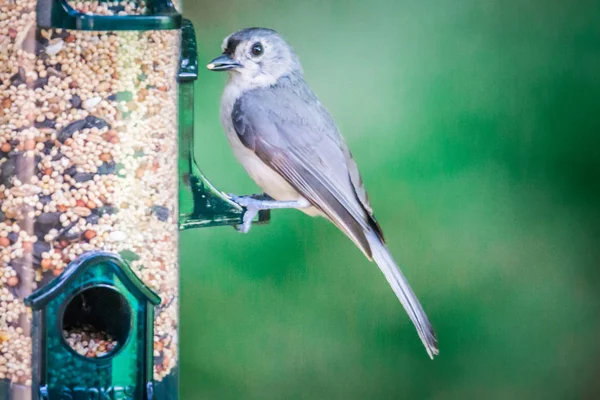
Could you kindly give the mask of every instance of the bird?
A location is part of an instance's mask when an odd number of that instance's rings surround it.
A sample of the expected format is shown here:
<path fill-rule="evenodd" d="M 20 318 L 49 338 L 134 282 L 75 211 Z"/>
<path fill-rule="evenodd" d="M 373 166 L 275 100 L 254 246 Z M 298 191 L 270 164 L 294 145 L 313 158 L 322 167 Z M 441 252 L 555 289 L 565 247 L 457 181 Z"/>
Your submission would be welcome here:
<path fill-rule="evenodd" d="M 246 209 L 239 231 L 247 233 L 256 214 L 261 210 L 291 208 L 299 209 L 309 216 L 321 216 L 329 220 L 351 240 L 369 260 L 377 264 L 412 321 L 430 359 L 439 354 L 438 342 L 433 328 L 420 303 L 387 247 L 382 228 L 375 218 L 366 189 L 354 158 L 331 115 L 305 81 L 303 68 L 295 51 L 277 31 L 267 28 L 253 27 L 239 30 L 227 36 L 221 44 L 222 53 L 207 64 L 210 71 L 227 71 L 228 77 L 221 99 L 221 123 L 234 154 L 250 176 L 264 192 L 264 195 L 250 196 L 229 195 L 230 199 Z"/>

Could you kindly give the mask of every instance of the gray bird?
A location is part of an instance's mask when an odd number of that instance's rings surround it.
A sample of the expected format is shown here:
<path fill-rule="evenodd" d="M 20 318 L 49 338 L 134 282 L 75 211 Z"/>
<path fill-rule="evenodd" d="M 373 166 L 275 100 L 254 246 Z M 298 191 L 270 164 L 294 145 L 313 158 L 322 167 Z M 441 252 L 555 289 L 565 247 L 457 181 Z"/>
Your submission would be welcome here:
<path fill-rule="evenodd" d="M 264 191 L 265 197 L 229 195 L 233 200 L 246 208 L 243 224 L 238 230 L 248 232 L 253 218 L 262 209 L 296 208 L 311 216 L 323 216 L 332 222 L 353 241 L 369 260 L 375 260 L 411 319 L 430 357 L 438 354 L 437 340 L 431 325 L 417 298 L 386 247 L 382 230 L 375 218 L 357 166 L 344 140 L 329 113 L 306 83 L 300 62 L 293 50 L 276 31 L 263 28 L 247 28 L 229 35 L 222 43 L 222 55 L 211 61 L 206 67 L 213 71 L 229 71 L 229 77 L 222 97 L 221 110 L 221 121 L 235 155 L 249 174 Z"/>

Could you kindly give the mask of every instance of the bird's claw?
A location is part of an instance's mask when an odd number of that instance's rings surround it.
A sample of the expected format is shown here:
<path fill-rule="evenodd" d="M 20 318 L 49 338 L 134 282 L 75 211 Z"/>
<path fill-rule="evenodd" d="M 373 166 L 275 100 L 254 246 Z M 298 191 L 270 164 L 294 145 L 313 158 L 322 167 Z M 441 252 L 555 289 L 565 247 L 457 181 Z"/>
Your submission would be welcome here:
<path fill-rule="evenodd" d="M 234 202 L 239 205 L 243 207 L 250 208 L 264 209 L 264 205 L 265 201 L 273 200 L 269 196 L 265 195 L 259 195 L 239 196 L 231 194 L 226 195 Z"/>
<path fill-rule="evenodd" d="M 261 209 L 258 207 L 256 207 L 257 200 L 250 196 L 237 196 L 232 194 L 228 194 L 228 196 L 232 201 L 246 209 L 243 215 L 243 223 L 240 225 L 234 225 L 234 227 L 238 232 L 245 233 L 249 232 L 254 218 L 258 213 Z"/>
<path fill-rule="evenodd" d="M 239 232 L 244 234 L 249 232 L 250 228 L 250 226 L 247 226 L 244 224 L 240 225 L 234 225 L 234 228 Z"/>
<path fill-rule="evenodd" d="M 232 194 L 227 194 L 227 197 L 232 201 L 241 206 L 244 206 L 244 199 L 243 201 L 244 196 L 239 196 Z"/>

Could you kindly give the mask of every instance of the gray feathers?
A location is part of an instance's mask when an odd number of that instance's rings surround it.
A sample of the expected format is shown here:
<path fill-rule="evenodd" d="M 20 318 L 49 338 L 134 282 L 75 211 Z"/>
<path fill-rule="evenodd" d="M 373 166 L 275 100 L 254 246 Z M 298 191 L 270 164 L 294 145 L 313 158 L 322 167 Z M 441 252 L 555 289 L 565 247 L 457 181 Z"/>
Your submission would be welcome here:
<path fill-rule="evenodd" d="M 271 36 L 278 35 L 276 31 L 270 29 L 262 28 L 247 28 L 236 32 L 228 37 L 226 43 L 226 47 L 223 51 L 227 54 L 234 54 L 239 44 L 251 39 L 256 40 L 260 40 L 260 38 Z"/>
<path fill-rule="evenodd" d="M 430 358 L 432 358 L 439 353 L 437 342 L 434 331 L 422 307 L 406 279 L 385 247 L 377 238 L 370 236 L 369 240 L 372 246 L 373 258 L 380 268 L 397 297 L 405 309 L 416 329 L 419 336 L 423 343 Z"/>
<path fill-rule="evenodd" d="M 233 125 L 242 143 L 251 150 L 265 163 L 275 169 L 308 200 L 328 217 L 354 241 L 370 260 L 371 258 L 370 246 L 365 236 L 365 230 L 371 230 L 383 237 L 381 230 L 374 218 L 356 166 L 348 150 L 331 117 L 302 79 L 295 76 L 281 77 L 276 85 L 269 88 L 257 89 L 245 93 L 235 102 L 232 113 Z M 354 182 L 361 186 L 355 187 Z"/>
<path fill-rule="evenodd" d="M 254 27 L 243 29 L 232 34 L 228 38 L 228 40 L 237 43 L 245 41 L 253 40 L 257 40 L 261 38 L 274 36 L 279 34 L 274 30 L 266 28 Z"/>
<path fill-rule="evenodd" d="M 293 51 L 275 31 L 259 28 L 249 28 L 230 35 L 223 44 L 226 56 L 240 65 L 230 71 L 229 80 L 222 99 L 221 119 L 235 154 L 255 181 L 275 200 L 307 200 L 315 212 L 302 210 L 310 215 L 324 215 L 346 234 L 369 259 L 376 262 L 412 321 L 430 357 L 438 354 L 437 342 L 431 324 L 408 283 L 385 246 L 383 232 L 374 217 L 366 190 L 354 159 L 331 116 L 304 81 L 301 65 Z M 257 40 L 265 47 L 264 55 L 252 54 L 252 46 Z"/>

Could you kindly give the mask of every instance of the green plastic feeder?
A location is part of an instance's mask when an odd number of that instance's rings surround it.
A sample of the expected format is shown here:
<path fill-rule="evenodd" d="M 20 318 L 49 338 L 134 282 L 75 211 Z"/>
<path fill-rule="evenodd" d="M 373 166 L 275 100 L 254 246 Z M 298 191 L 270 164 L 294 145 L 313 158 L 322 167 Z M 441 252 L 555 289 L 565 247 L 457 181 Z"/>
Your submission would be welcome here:
<path fill-rule="evenodd" d="M 194 157 L 194 84 L 199 74 L 194 26 L 180 15 L 180 7 L 169 0 L 157 0 L 136 4 L 56 0 L 23 0 L 4 5 L 0 27 L 9 29 L 9 41 L 0 47 L 0 177 L 0 400 L 29 400 L 178 399 L 178 351 L 179 301 L 178 232 L 184 229 L 242 224 L 244 209 L 212 185 L 201 172 Z M 261 212 L 255 222 L 268 222 L 269 212 Z"/>
<path fill-rule="evenodd" d="M 72 263 L 67 271 L 27 298 L 25 303 L 33 309 L 33 328 L 32 333 L 34 353 L 34 386 L 39 387 L 39 399 L 74 397 L 93 398 L 102 394 L 103 398 L 153 398 L 152 370 L 154 306 L 160 304 L 161 298 L 146 287 L 132 271 L 122 258 L 110 253 L 98 251 L 85 254 Z M 93 359 L 77 353 L 65 340 L 62 328 L 79 323 L 91 325 L 110 333 L 117 343 L 114 349 L 105 356 Z M 36 358 L 45 362 L 35 363 Z"/>

